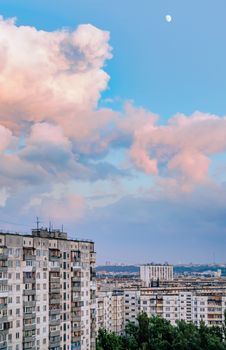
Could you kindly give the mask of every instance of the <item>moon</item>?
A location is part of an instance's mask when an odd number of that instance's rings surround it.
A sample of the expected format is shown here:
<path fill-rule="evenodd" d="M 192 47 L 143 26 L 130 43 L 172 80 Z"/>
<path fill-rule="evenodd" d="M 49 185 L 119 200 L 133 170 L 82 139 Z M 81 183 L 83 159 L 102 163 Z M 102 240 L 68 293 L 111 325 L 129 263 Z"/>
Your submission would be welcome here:
<path fill-rule="evenodd" d="M 172 20 L 172 16 L 170 15 L 167 15 L 166 14 L 165 19 L 169 24 Z"/>

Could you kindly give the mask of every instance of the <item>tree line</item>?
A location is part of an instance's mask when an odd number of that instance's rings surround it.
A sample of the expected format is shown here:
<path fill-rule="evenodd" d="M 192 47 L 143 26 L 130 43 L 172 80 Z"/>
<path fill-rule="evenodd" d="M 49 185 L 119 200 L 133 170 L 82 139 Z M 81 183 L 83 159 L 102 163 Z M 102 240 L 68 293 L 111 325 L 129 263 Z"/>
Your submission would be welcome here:
<path fill-rule="evenodd" d="M 178 321 L 174 326 L 168 321 L 159 317 L 155 316 L 149 318 L 144 312 L 138 316 L 136 324 L 132 323 L 128 324 L 123 335 L 118 335 L 114 333 L 101 329 L 98 334 L 97 341 L 97 350 L 226 350 L 226 330 L 225 323 L 220 327 L 215 326 L 211 327 L 206 326 L 203 320 L 198 326 L 193 323 L 187 323 L 184 321 Z"/>

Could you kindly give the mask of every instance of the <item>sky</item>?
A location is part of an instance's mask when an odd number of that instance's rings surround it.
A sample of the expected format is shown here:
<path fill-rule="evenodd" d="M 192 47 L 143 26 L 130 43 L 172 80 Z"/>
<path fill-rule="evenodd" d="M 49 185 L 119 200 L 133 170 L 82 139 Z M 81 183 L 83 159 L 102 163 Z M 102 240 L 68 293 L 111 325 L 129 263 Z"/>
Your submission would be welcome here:
<path fill-rule="evenodd" d="M 29 233 L 38 215 L 43 226 L 64 227 L 72 238 L 86 238 L 95 240 L 98 264 L 106 261 L 129 263 L 156 262 L 187 263 L 225 262 L 226 226 L 226 45 L 226 4 L 224 0 L 213 1 L 149 0 L 107 0 L 58 0 L 52 1 L 1 0 L 0 12 L 0 229 Z M 169 22 L 165 19 L 168 14 L 173 19 Z"/>

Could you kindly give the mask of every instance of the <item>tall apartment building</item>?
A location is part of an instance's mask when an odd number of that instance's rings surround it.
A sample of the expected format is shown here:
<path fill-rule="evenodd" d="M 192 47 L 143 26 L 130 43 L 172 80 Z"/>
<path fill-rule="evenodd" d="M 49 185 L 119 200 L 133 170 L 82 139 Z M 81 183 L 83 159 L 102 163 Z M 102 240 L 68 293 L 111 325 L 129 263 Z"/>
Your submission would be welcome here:
<path fill-rule="evenodd" d="M 144 287 L 149 287 L 154 283 L 152 282 L 165 281 L 169 281 L 173 280 L 173 265 L 163 264 L 157 264 L 159 265 L 153 264 L 146 264 L 140 266 L 140 278 L 142 282 Z"/>
<path fill-rule="evenodd" d="M 96 300 L 96 312 L 97 320 L 96 318 L 97 331 L 101 328 L 106 330 L 121 335 L 124 329 L 124 292 L 121 290 L 115 290 L 111 291 L 104 291 L 98 292 Z"/>
<path fill-rule="evenodd" d="M 94 243 L 90 241 L 71 240 L 67 238 L 67 234 L 56 230 L 38 229 L 32 231 L 32 235 L 24 235 L 5 233 L 0 233 L 0 350 L 20 350 L 24 349 L 49 350 L 94 350 L 96 333 L 95 314 L 95 260 Z"/>

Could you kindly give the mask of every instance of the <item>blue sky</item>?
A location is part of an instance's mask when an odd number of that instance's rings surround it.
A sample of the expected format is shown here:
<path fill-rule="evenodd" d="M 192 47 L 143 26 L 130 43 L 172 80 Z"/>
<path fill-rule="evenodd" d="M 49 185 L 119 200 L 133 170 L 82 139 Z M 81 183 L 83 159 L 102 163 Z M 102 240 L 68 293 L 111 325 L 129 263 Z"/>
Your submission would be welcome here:
<path fill-rule="evenodd" d="M 110 39 L 98 39 L 98 45 L 104 45 L 105 40 L 112 48 L 112 58 L 108 57 L 109 48 L 105 48 L 105 56 L 96 67 L 97 77 L 93 84 L 102 84 L 85 103 L 89 104 L 89 113 L 97 111 L 93 118 L 112 118 L 107 127 L 97 122 L 100 132 L 93 131 L 91 118 L 86 113 L 87 123 L 91 123 L 87 139 L 93 138 L 91 145 L 77 133 L 72 135 L 66 123 L 58 118 L 66 118 L 65 105 L 58 107 L 63 116 L 53 119 L 49 114 L 34 118 L 26 115 L 28 109 L 21 106 L 24 98 L 1 102 L 11 106 L 10 114 L 3 108 L 1 125 L 8 126 L 8 119 L 15 121 L 15 115 L 25 115 L 34 128 L 27 124 L 18 134 L 18 128 L 8 127 L 24 148 L 19 156 L 24 161 L 33 163 L 44 172 L 48 169 L 47 179 L 41 183 L 33 174 L 29 175 L 29 184 L 23 197 L 25 174 L 15 174 L 18 187 L 2 181 L 2 218 L 9 221 L 19 202 L 23 209 L 13 221 L 31 223 L 35 215 L 43 212 L 37 206 L 43 206 L 44 197 L 53 208 L 49 215 L 54 216 L 54 209 L 62 211 L 63 195 L 65 191 L 78 197 L 79 205 L 75 221 L 65 218 L 65 227 L 74 235 L 79 231 L 79 236 L 91 237 L 96 241 L 100 262 L 107 260 L 133 262 L 153 260 L 177 262 L 210 262 L 214 253 L 219 261 L 225 261 L 225 209 L 225 146 L 226 133 L 224 117 L 226 113 L 226 34 L 226 4 L 224 0 L 214 2 L 209 0 L 189 1 L 173 0 L 143 1 L 65 0 L 48 1 L 2 0 L 0 13 L 5 19 L 15 17 L 17 26 L 33 27 L 47 34 L 65 28 L 72 32 L 80 25 L 88 24 L 110 33 Z M 53 134 L 53 145 L 43 141 L 41 148 L 35 144 L 40 131 L 46 135 L 45 127 Z M 55 175 L 61 164 L 65 171 L 50 188 L 50 173 Z M 23 58 L 32 68 L 35 51 L 27 54 L 32 58 Z M 149 130 L 153 118 L 158 118 L 156 131 Z M 48 97 L 43 96 L 47 109 L 56 114 L 53 105 L 48 106 Z M 99 69 L 106 71 L 110 79 L 106 77 L 99 78 Z M 4 40 L 17 46 L 12 37 L 6 36 Z M 74 127 L 83 130 L 83 122 L 79 121 Z M 172 15 L 172 22 L 168 23 L 165 19 L 166 14 Z M 209 121 L 208 113 L 216 115 L 216 119 Z M 73 213 L 70 197 L 67 211 Z M 64 219 L 62 214 L 55 219 L 57 224 Z M 77 87 L 66 82 L 68 91 Z M 11 155 L 13 145 L 3 151 Z M 33 44 L 25 34 L 22 41 Z M 24 125 L 26 119 L 22 118 L 17 124 Z M 55 140 L 56 134 L 61 143 L 56 145 Z M 94 89 L 90 81 L 87 91 Z M 84 200 L 88 203 L 85 210 L 82 205 Z M 19 67 L 22 75 L 29 74 Z M 184 127 L 184 116 L 189 125 Z M 96 107 L 91 106 L 91 101 L 95 100 Z M 192 120 L 191 114 L 199 110 Z M 36 38 L 40 48 L 43 43 Z M 39 123 L 51 123 L 43 127 Z M 38 102 L 32 99 L 31 106 Z M 181 118 L 175 120 L 179 112 Z M 18 82 L 17 90 L 21 90 Z M 127 110 L 128 103 L 131 109 Z"/>
<path fill-rule="evenodd" d="M 225 68 L 226 50 L 225 24 L 226 20 L 225 0 L 214 2 L 210 0 L 189 1 L 173 0 L 161 0 L 157 1 L 143 0 L 105 1 L 101 0 L 89 1 L 56 0 L 53 5 L 51 1 L 34 1 L 29 2 L 25 0 L 17 1 L 8 0 L 1 2 L 1 12 L 4 16 L 17 17 L 18 24 L 35 26 L 37 28 L 48 30 L 53 30 L 63 27 L 73 28 L 82 23 L 91 23 L 101 29 L 110 31 L 113 50 L 114 59 L 107 63 L 107 70 L 111 77 L 109 89 L 102 97 L 118 97 L 123 100 L 132 99 L 135 103 L 151 110 L 166 118 L 178 112 L 190 114 L 196 110 L 224 115 L 225 111 L 226 72 Z M 164 20 L 165 14 L 172 14 L 173 22 L 169 24 Z"/>

